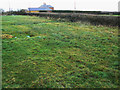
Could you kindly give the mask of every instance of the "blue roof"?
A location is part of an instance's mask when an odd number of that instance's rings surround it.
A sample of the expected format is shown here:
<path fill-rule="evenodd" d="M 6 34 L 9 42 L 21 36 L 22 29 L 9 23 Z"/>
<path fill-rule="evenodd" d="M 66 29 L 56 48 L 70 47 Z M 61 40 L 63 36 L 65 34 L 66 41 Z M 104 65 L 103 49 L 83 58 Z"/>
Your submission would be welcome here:
<path fill-rule="evenodd" d="M 39 7 L 37 8 L 28 8 L 30 12 L 31 11 L 39 11 L 44 10 L 51 11 L 53 10 L 49 8 L 53 6 L 44 4 Z"/>
<path fill-rule="evenodd" d="M 51 7 L 52 7 L 54 6 L 48 5 L 46 6 Z"/>
<path fill-rule="evenodd" d="M 40 8 L 49 8 L 54 6 L 43 4 L 45 5 L 41 5 Z"/>
<path fill-rule="evenodd" d="M 31 11 L 39 11 L 43 10 L 44 12 L 44 10 L 51 11 L 53 9 L 45 8 L 28 8 L 30 12 Z"/>

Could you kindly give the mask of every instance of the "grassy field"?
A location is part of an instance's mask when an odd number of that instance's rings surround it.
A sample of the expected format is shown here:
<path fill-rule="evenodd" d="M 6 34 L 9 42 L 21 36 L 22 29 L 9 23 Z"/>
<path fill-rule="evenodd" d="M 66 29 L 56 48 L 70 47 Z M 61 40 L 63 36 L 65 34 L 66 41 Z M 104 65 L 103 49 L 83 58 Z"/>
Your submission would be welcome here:
<path fill-rule="evenodd" d="M 3 83 L 3 88 L 60 88 L 119 88 L 119 79 L 118 77 L 120 73 L 118 69 L 118 31 L 117 27 L 94 26 L 92 25 L 80 22 L 73 23 L 71 22 L 64 22 L 57 20 L 47 19 L 39 17 L 31 16 L 3 16 L 3 24 L 2 35 L 3 41 L 2 39 L 3 46 L 2 44 L 3 52 L 2 50 L 3 62 L 3 79 L 2 77 Z"/>

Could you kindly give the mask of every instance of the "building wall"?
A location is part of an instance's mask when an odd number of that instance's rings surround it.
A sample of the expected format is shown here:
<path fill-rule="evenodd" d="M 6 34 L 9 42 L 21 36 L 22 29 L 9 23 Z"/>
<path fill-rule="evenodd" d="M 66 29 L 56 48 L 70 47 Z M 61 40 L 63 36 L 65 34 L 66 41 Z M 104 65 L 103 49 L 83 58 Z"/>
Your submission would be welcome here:
<path fill-rule="evenodd" d="M 50 9 L 54 10 L 54 7 L 50 7 Z"/>
<path fill-rule="evenodd" d="M 27 13 L 39 13 L 39 11 L 27 11 Z"/>

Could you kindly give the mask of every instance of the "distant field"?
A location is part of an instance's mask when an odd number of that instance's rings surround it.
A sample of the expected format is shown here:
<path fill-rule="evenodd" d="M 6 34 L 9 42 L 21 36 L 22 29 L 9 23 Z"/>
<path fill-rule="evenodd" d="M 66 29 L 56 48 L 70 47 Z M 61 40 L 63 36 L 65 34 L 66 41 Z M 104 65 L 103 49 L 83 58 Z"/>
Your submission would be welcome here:
<path fill-rule="evenodd" d="M 3 73 L 2 77 L 3 88 L 60 88 L 119 88 L 119 79 L 118 77 L 120 73 L 118 69 L 119 64 L 118 63 L 118 31 L 117 27 L 113 27 L 95 26 L 88 24 L 80 22 L 73 23 L 71 22 L 62 22 L 58 20 L 46 19 L 41 17 L 29 16 L 3 16 L 3 24 L 2 22 L 3 27 L 2 31 L 3 45 L 2 44 L 3 52 L 2 50 L 3 65 L 2 69 Z"/>

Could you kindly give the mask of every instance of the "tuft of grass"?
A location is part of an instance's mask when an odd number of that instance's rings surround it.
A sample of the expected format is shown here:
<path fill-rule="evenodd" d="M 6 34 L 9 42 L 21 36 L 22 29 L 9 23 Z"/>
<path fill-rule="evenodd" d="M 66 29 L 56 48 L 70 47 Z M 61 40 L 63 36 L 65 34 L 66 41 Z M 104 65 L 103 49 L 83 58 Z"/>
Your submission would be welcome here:
<path fill-rule="evenodd" d="M 5 34 L 15 36 L 12 38 L 6 39 L 6 38 L 2 40 L 3 44 L 3 51 L 2 55 L 3 59 L 3 64 L 2 68 L 3 74 L 2 82 L 3 88 L 119 88 L 119 80 L 118 75 L 119 77 L 120 72 L 118 68 L 119 67 L 118 56 L 118 31 L 117 27 L 94 26 L 92 25 L 80 22 L 73 23 L 71 22 L 67 22 L 57 21 L 50 19 L 46 19 L 42 17 L 28 16 L 2 16 L 3 20 L 2 26 L 3 24 L 2 32 L 4 36 Z"/>

